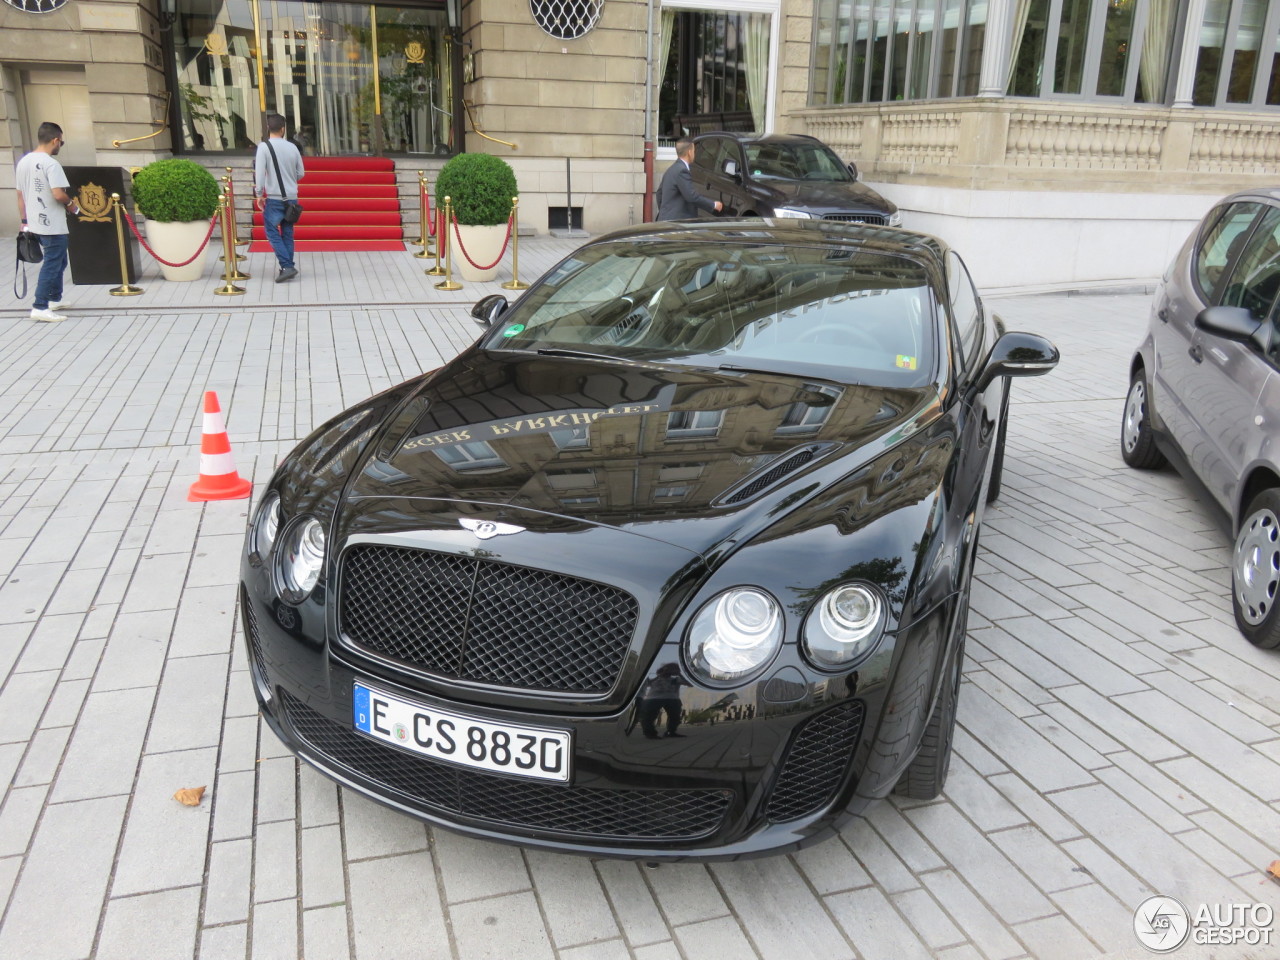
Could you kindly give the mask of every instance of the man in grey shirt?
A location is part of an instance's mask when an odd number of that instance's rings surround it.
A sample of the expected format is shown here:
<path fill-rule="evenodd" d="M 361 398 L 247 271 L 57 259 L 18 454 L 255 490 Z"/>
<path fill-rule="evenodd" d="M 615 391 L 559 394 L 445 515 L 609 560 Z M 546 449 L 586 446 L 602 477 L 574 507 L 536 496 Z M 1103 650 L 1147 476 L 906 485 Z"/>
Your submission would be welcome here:
<path fill-rule="evenodd" d="M 56 156 L 64 142 L 62 129 L 57 123 L 43 122 L 37 130 L 38 146 L 20 159 L 15 171 L 18 207 L 22 228 L 38 236 L 42 247 L 43 258 L 35 289 L 31 319 L 43 322 L 56 322 L 67 319 L 57 310 L 66 308 L 68 304 L 61 302 L 63 294 L 63 276 L 68 260 L 68 213 L 79 213 L 77 201 L 67 193 L 69 182 Z"/>
<path fill-rule="evenodd" d="M 286 119 L 278 114 L 269 114 L 266 119 L 268 139 L 258 144 L 255 161 L 255 181 L 260 196 L 264 197 L 263 218 L 266 235 L 278 260 L 280 270 L 276 279 L 277 284 L 297 277 L 298 272 L 294 259 L 294 225 L 284 220 L 286 201 L 298 199 L 298 182 L 304 175 L 302 159 L 297 147 L 285 138 Z"/>

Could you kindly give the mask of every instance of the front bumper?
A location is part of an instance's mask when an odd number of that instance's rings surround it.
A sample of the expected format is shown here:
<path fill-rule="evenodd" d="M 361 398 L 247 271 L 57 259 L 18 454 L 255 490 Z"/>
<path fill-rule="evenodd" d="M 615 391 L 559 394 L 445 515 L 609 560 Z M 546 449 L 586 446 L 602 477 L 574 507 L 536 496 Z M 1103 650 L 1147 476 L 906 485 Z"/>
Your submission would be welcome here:
<path fill-rule="evenodd" d="M 825 838 L 875 797 L 889 792 L 909 754 L 887 768 L 873 744 L 891 682 L 859 684 L 857 674 L 816 684 L 794 683 L 802 678 L 784 664 L 728 702 L 708 705 L 708 691 L 682 691 L 680 737 L 646 737 L 637 700 L 615 714 L 583 716 L 508 710 L 446 700 L 353 666 L 308 638 L 306 610 L 260 601 L 242 588 L 241 609 L 256 694 L 268 724 L 294 754 L 342 785 L 401 812 L 473 837 L 563 852 L 654 861 L 731 859 L 793 850 Z M 422 756 L 356 731 L 353 721 L 354 684 L 372 682 L 426 708 L 464 713 L 484 720 L 521 723 L 570 731 L 573 739 L 573 775 L 566 785 L 481 771 Z M 895 642 L 932 649 L 944 634 L 945 613 L 941 609 Z M 927 702 L 911 709 L 927 713 Z"/>

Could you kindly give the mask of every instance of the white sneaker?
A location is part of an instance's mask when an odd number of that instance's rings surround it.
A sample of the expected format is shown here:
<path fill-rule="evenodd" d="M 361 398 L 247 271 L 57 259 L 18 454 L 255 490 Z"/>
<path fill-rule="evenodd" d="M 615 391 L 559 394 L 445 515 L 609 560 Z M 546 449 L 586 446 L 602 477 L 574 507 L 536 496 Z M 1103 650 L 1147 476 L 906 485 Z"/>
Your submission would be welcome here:
<path fill-rule="evenodd" d="M 57 311 L 70 309 L 74 308 L 74 304 L 70 301 L 60 301 L 55 303 L 50 303 L 48 309 L 52 311 Z"/>
<path fill-rule="evenodd" d="M 51 309 L 32 309 L 30 316 L 32 320 L 43 322 L 57 322 L 67 320 L 65 316 L 56 313 Z"/>

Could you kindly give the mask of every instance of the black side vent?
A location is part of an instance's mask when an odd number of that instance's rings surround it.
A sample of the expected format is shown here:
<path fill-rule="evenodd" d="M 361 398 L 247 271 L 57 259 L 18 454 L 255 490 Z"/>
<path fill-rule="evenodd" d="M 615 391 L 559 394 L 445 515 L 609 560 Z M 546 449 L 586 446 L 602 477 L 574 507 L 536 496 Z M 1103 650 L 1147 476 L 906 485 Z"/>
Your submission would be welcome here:
<path fill-rule="evenodd" d="M 751 498 L 778 482 L 788 475 L 806 465 L 817 456 L 824 447 L 815 444 L 807 446 L 791 454 L 773 461 L 764 471 L 720 499 L 720 503 L 726 505 L 736 504 Z"/>
<path fill-rule="evenodd" d="M 861 732 L 864 708 L 860 701 L 850 701 L 810 718 L 798 731 L 790 747 L 767 807 L 767 816 L 774 822 L 787 821 L 816 813 L 831 800 L 844 775 Z"/>

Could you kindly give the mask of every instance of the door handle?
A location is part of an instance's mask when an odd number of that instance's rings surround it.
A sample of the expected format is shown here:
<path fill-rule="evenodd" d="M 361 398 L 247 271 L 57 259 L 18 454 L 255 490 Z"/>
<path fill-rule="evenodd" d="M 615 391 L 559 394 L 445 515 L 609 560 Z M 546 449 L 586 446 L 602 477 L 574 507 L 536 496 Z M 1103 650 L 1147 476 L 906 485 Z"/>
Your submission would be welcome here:
<path fill-rule="evenodd" d="M 1168 322 L 1169 316 L 1167 307 L 1161 307 L 1157 313 L 1158 318 L 1163 322 Z"/>
<path fill-rule="evenodd" d="M 1201 346 L 1198 344 L 1194 344 L 1189 348 L 1188 352 L 1192 359 L 1197 363 L 1203 362 L 1203 352 Z"/>

